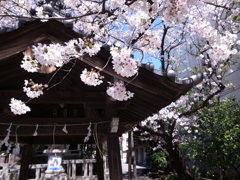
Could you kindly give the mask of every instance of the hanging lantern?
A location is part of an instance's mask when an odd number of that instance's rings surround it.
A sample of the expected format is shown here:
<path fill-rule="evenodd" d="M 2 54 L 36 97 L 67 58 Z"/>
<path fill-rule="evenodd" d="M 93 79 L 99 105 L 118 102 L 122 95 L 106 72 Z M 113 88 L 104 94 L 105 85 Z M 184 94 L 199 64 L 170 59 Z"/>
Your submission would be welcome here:
<path fill-rule="evenodd" d="M 64 168 L 62 166 L 62 155 L 67 152 L 66 151 L 65 149 L 55 148 L 54 148 L 49 149 L 43 151 L 45 152 L 42 152 L 48 154 L 48 163 L 47 170 L 44 172 L 47 174 L 57 174 L 64 173 Z"/>

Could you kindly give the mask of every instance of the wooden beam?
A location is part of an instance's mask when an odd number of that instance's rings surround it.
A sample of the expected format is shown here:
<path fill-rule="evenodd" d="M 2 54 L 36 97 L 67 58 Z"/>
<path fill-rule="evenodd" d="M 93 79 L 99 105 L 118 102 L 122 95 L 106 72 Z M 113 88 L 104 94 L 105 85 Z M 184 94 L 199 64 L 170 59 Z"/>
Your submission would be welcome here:
<path fill-rule="evenodd" d="M 59 91 L 54 90 L 50 90 L 43 93 L 45 94 L 36 99 L 31 100 L 28 104 L 62 104 L 60 103 L 67 104 L 80 104 L 90 102 L 88 103 L 101 102 L 105 101 L 105 97 L 107 96 L 105 92 L 85 92 L 69 90 L 64 91 L 58 90 Z M 26 100 L 28 99 L 25 94 L 22 90 L 0 90 L 0 96 L 1 100 L 0 103 L 0 107 L 7 107 L 10 102 L 10 98 L 14 97 L 18 99 Z"/>
<path fill-rule="evenodd" d="M 95 142 L 93 138 L 89 138 L 91 139 L 86 143 L 84 141 L 84 137 L 85 139 L 86 135 L 71 135 L 67 136 L 61 135 L 63 136 L 55 136 L 55 144 L 95 144 Z M 36 137 L 30 136 L 18 136 L 18 142 L 22 144 L 27 144 L 31 143 L 32 144 L 42 144 L 46 145 L 48 144 L 52 145 L 53 143 L 53 136 L 51 135 L 47 136 L 34 136 Z M 11 136 L 10 139 L 11 142 L 15 142 L 16 138 L 15 136 Z M 101 137 L 101 134 L 99 134 L 97 135 Z M 2 139 L 4 138 L 3 136 Z"/>
<path fill-rule="evenodd" d="M 4 118 L 4 117 L 0 119 L 0 126 L 2 122 L 3 123 L 8 123 L 10 122 L 18 124 L 23 126 L 26 125 L 32 124 L 34 126 L 35 124 L 44 125 L 51 125 L 58 124 L 56 125 L 73 124 L 86 124 L 91 122 L 94 123 L 106 121 L 110 121 L 112 120 L 104 117 L 100 118 L 69 118 L 65 117 L 61 118 L 49 118 L 35 117 L 31 117 L 13 116 L 15 117 L 8 118 Z"/>
<path fill-rule="evenodd" d="M 21 36 L 15 39 L 15 42 L 5 42 L 5 46 L 4 44 L 0 42 L 2 49 L 1 47 L 0 54 L 0 60 L 2 60 L 8 58 L 25 50 L 27 46 L 31 46 L 32 45 L 36 42 L 39 42 L 44 40 L 48 38 L 47 37 L 44 33 L 45 30 L 41 29 L 38 29 L 40 30 L 36 30 L 33 34 L 33 32 L 29 33 L 29 34 L 27 37 L 23 38 Z"/>
<path fill-rule="evenodd" d="M 55 131 L 55 136 L 74 136 L 79 135 L 86 136 L 88 132 L 87 128 L 89 125 L 86 121 L 86 125 L 80 125 L 78 126 L 74 125 L 74 126 L 67 125 L 68 134 L 67 134 L 62 130 L 64 126 L 64 124 L 63 124 L 60 126 L 56 126 Z M 36 128 L 36 124 L 35 123 L 31 123 L 32 125 L 30 126 L 18 125 L 17 131 L 17 135 L 20 136 L 28 136 L 32 137 L 34 133 Z M 37 132 L 39 134 L 35 137 L 46 136 L 44 137 L 48 136 L 52 137 L 53 135 L 53 133 L 54 125 L 50 126 L 40 126 L 39 124 Z M 100 124 L 98 124 L 97 128 L 98 134 L 106 134 L 106 130 L 107 132 L 109 129 L 110 123 L 106 122 L 108 123 Z M 0 125 L 0 138 L 2 138 L 3 139 L 6 135 L 6 130 L 9 126 L 10 122 L 8 125 Z M 14 125 L 13 124 L 12 129 L 10 136 L 16 137 L 14 136 L 16 135 L 15 132 L 16 126 Z"/>

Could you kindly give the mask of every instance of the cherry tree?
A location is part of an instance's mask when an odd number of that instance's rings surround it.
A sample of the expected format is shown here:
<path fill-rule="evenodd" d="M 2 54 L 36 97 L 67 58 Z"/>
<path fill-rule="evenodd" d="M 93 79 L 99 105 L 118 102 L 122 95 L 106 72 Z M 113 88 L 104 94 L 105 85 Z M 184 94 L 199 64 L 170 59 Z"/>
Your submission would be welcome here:
<path fill-rule="evenodd" d="M 185 36 L 185 38 L 189 38 L 192 40 L 187 50 L 191 55 L 200 59 L 201 64 L 200 68 L 196 66 L 190 70 L 194 73 L 193 80 L 198 76 L 197 72 L 202 72 L 202 81 L 189 92 L 187 94 L 160 111 L 156 114 L 142 122 L 138 127 L 142 132 L 142 136 L 149 140 L 155 142 L 155 150 L 163 150 L 167 152 L 171 168 L 178 174 L 179 178 L 186 179 L 195 179 L 188 169 L 179 150 L 179 144 L 186 142 L 188 137 L 183 135 L 194 131 L 198 131 L 198 125 L 196 122 L 197 118 L 194 114 L 207 106 L 213 103 L 213 100 L 218 97 L 225 88 L 231 86 L 231 84 L 224 80 L 224 75 L 231 70 L 231 66 L 237 58 L 237 56 L 233 54 L 238 54 L 239 42 L 236 35 L 238 32 L 239 26 L 232 16 L 239 16 L 239 6 L 235 6 L 237 9 L 231 9 L 234 7 L 234 3 L 229 2 L 228 6 L 224 5 L 216 4 L 216 2 L 208 2 L 207 4 L 213 5 L 215 8 L 210 14 L 206 15 L 209 19 L 213 14 L 212 20 L 208 22 L 200 18 L 200 19 L 189 25 L 194 32 L 195 36 Z M 205 11 L 201 15 L 206 13 L 208 6 L 204 6 Z M 224 48 L 229 47 L 230 52 Z M 235 15 L 228 12 L 234 11 Z"/>
<path fill-rule="evenodd" d="M 194 124 L 194 117 L 189 118 L 193 113 L 211 103 L 212 99 L 224 90 L 228 85 L 224 81 L 224 75 L 229 69 L 233 57 L 240 53 L 236 50 L 240 44 L 238 39 L 239 27 L 237 19 L 239 15 L 239 4 L 233 0 L 96 0 L 58 0 L 1 0 L 0 5 L 0 31 L 8 31 L 18 28 L 21 22 L 39 20 L 45 22 L 53 19 L 66 23 L 71 23 L 74 30 L 82 34 L 84 38 L 73 39 L 63 44 L 56 43 L 48 44 L 34 44 L 30 50 L 31 54 L 26 52 L 20 66 L 30 73 L 42 73 L 41 69 L 45 67 L 51 68 L 52 77 L 47 84 L 30 80 L 25 80 L 23 90 L 30 99 L 37 98 L 57 84 L 52 84 L 51 79 L 60 71 L 62 66 L 69 63 L 73 66 L 85 56 L 94 56 L 103 48 L 108 47 L 111 57 L 105 64 L 112 63 L 113 70 L 118 74 L 131 80 L 137 78 L 139 66 L 144 62 L 149 61 L 160 64 L 161 75 L 169 75 L 181 77 L 181 73 L 187 70 L 192 73 L 192 80 L 198 78 L 202 81 L 189 93 L 145 121 L 139 126 L 148 138 L 155 138 L 158 142 L 158 148 L 164 147 L 172 157 L 173 167 L 177 173 L 191 179 L 191 175 L 187 171 L 178 151 L 178 143 L 184 141 L 184 137 L 181 137 L 181 129 Z M 123 82 L 111 82 L 105 92 L 114 99 L 121 101 L 131 100 L 135 95 L 129 91 Z M 80 78 L 86 85 L 95 86 L 105 82 L 101 72 L 105 67 L 97 67 L 93 69 L 84 69 L 80 74 Z M 31 110 L 25 102 L 13 98 L 10 105 L 11 111 L 15 114 L 24 114 Z M 187 66 L 189 61 L 198 66 Z M 183 79 L 182 83 L 188 83 L 189 79 Z"/>

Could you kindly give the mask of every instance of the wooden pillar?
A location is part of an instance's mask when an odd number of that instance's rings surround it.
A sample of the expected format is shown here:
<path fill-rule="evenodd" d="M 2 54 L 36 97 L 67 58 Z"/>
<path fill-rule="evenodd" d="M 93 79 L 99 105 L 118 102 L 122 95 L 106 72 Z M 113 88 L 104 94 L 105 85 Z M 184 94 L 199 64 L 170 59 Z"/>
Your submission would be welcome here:
<path fill-rule="evenodd" d="M 136 179 L 137 175 L 136 164 L 136 158 L 134 146 L 133 132 L 131 131 L 129 131 L 128 134 L 128 178 L 129 180 Z M 132 169 L 132 165 L 133 163 L 133 167 Z M 133 168 L 133 172 L 132 174 L 132 170 Z"/>
<path fill-rule="evenodd" d="M 28 176 L 29 165 L 31 162 L 33 150 L 33 148 L 31 144 L 26 144 L 25 146 L 24 144 L 23 151 L 21 157 L 21 162 L 20 173 L 19 180 L 27 180 Z"/>
<path fill-rule="evenodd" d="M 137 173 L 136 164 L 136 160 L 135 149 L 134 149 L 133 150 L 132 155 L 133 153 L 132 157 L 133 155 L 133 179 L 136 179 L 137 177 Z M 133 145 L 133 149 L 134 147 Z"/>
<path fill-rule="evenodd" d="M 85 160 L 82 165 L 83 175 L 84 177 L 88 176 L 88 162 Z"/>
<path fill-rule="evenodd" d="M 96 156 L 97 168 L 97 172 L 98 180 L 104 180 L 104 171 L 103 162 L 103 158 L 100 153 L 98 147 L 96 147 Z M 100 142 L 99 146 L 101 152 L 102 150 L 102 144 Z"/>
<path fill-rule="evenodd" d="M 131 139 L 132 141 L 131 134 L 133 132 L 129 131 L 128 134 L 128 179 L 131 180 L 132 180 L 132 144 Z"/>
<path fill-rule="evenodd" d="M 89 172 L 88 170 L 88 176 L 92 176 L 93 174 L 93 164 L 94 163 L 90 162 L 88 164 L 88 168 Z"/>
<path fill-rule="evenodd" d="M 115 133 L 110 133 L 108 136 L 107 142 L 108 152 L 109 169 L 110 175 L 110 180 L 123 180 L 122 171 L 121 161 L 120 152 L 119 138 L 117 134 Z"/>
<path fill-rule="evenodd" d="M 146 161 L 146 148 L 144 146 L 143 151 L 143 163 L 147 162 Z"/>
<path fill-rule="evenodd" d="M 72 162 L 72 176 L 70 177 L 75 178 L 76 178 L 76 162 L 74 162 L 76 161 Z"/>
<path fill-rule="evenodd" d="M 72 177 L 72 173 L 71 168 L 72 170 L 71 164 L 68 160 L 67 167 L 67 172 L 68 178 Z"/>
<path fill-rule="evenodd" d="M 40 168 L 36 168 L 35 177 L 35 179 L 40 179 L 41 175 L 41 169 Z"/>

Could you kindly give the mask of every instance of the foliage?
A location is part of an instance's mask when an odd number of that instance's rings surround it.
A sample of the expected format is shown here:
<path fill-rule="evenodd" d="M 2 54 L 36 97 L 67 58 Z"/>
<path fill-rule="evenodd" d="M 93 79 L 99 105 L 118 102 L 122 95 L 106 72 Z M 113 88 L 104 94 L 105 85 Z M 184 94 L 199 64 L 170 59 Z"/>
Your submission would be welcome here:
<path fill-rule="evenodd" d="M 167 167 L 168 163 L 167 158 L 167 154 L 165 152 L 161 151 L 157 152 L 155 152 L 151 155 L 152 165 L 153 169 L 163 169 Z"/>
<path fill-rule="evenodd" d="M 215 102 L 211 107 L 205 108 L 201 111 L 197 113 L 197 122 L 198 126 L 197 131 L 193 131 L 193 133 L 189 134 L 189 139 L 186 144 L 182 144 L 182 149 L 185 151 L 186 155 L 190 160 L 192 165 L 192 168 L 197 169 L 201 173 L 209 177 L 215 178 L 214 176 L 220 177 L 221 173 L 232 168 L 232 171 L 236 167 L 240 166 L 240 104 L 236 104 L 233 100 L 229 99 L 222 102 Z"/>

